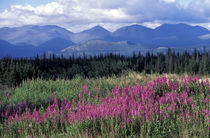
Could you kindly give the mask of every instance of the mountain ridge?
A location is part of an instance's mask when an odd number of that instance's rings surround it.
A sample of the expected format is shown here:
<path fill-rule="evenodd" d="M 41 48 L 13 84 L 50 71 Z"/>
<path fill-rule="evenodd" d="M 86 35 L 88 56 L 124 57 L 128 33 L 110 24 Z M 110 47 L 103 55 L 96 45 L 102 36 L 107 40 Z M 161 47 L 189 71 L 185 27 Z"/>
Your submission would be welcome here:
<path fill-rule="evenodd" d="M 84 46 L 92 41 L 93 45 L 99 47 L 105 43 L 112 45 L 118 45 L 117 42 L 118 42 L 122 45 L 132 46 L 137 45 L 146 46 L 145 48 L 172 47 L 191 47 L 203 45 L 210 46 L 210 31 L 204 27 L 198 26 L 194 26 L 181 23 L 179 24 L 163 24 L 160 26 L 153 29 L 141 25 L 135 24 L 131 25 L 122 27 L 113 32 L 111 32 L 99 25 L 93 27 L 85 30 L 78 33 L 74 33 L 64 28 L 54 25 L 47 25 L 43 26 L 35 25 L 29 25 L 21 27 L 16 27 L 12 28 L 6 27 L 0 28 L 0 40 L 5 41 L 0 43 L 1 48 L 6 47 L 0 51 L 0 55 L 5 55 L 5 53 L 15 54 L 15 52 L 10 52 L 17 48 L 19 53 L 18 56 L 21 56 L 21 47 L 23 50 L 23 55 L 29 55 L 26 53 L 32 53 L 32 57 L 36 53 L 50 52 L 57 53 L 70 46 Z M 11 49 L 12 46 L 15 49 Z M 110 48 L 112 47 L 106 46 Z M 102 49 L 106 50 L 105 48 Z"/>

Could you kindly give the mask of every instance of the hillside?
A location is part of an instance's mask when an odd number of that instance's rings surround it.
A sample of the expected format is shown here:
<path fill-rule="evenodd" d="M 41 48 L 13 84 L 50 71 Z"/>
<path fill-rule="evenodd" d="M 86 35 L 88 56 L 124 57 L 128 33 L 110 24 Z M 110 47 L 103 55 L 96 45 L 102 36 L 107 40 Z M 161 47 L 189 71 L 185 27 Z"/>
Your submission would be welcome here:
<path fill-rule="evenodd" d="M 45 52 L 55 53 L 58 55 L 64 54 L 66 57 L 76 52 L 76 55 L 80 55 L 84 53 L 84 52 L 88 55 L 92 55 L 100 53 L 107 54 L 112 52 L 115 53 L 119 53 L 123 55 L 129 55 L 134 52 L 139 52 L 146 53 L 146 51 L 161 52 L 160 49 L 161 47 L 168 48 L 172 48 L 178 51 L 182 51 L 189 50 L 195 48 L 202 49 L 200 48 L 206 47 L 206 49 L 210 49 L 210 31 L 204 27 L 198 26 L 193 26 L 181 23 L 179 24 L 164 24 L 154 29 L 148 28 L 137 24 L 129 26 L 122 27 L 113 32 L 110 32 L 104 28 L 100 26 L 96 26 L 78 33 L 73 33 L 63 28 L 54 25 L 38 26 L 35 25 L 19 27 L 11 28 L 5 27 L 0 29 L 0 40 L 5 41 L 0 44 L 0 46 L 5 49 L 0 51 L 1 57 L 8 55 L 14 57 L 18 57 L 22 55 L 28 57 L 32 57 L 37 54 L 41 55 Z M 68 48 L 69 46 L 73 46 L 72 48 Z M 19 46 L 18 48 L 13 46 Z"/>
<path fill-rule="evenodd" d="M 74 53 L 74 56 L 82 56 L 85 52 L 85 55 L 90 56 L 90 55 L 107 54 L 111 53 L 115 54 L 119 54 L 127 56 L 132 55 L 135 50 L 138 54 L 138 51 L 142 51 L 143 52 L 147 50 L 147 47 L 139 44 L 136 44 L 125 41 L 117 42 L 111 42 L 100 40 L 91 40 L 89 41 L 75 45 L 76 46 L 71 46 L 62 50 L 61 52 L 57 53 L 57 55 L 62 55 L 67 56 L 65 57 L 72 56 Z"/>

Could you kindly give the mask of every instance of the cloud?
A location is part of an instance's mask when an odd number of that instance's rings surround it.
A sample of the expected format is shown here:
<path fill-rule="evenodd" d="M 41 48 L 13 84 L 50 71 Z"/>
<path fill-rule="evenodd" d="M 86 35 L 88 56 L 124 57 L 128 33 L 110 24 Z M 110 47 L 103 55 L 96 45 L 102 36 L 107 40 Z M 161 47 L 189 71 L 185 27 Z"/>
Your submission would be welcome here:
<path fill-rule="evenodd" d="M 177 0 L 161 0 L 168 3 L 173 3 Z"/>
<path fill-rule="evenodd" d="M 208 21 L 210 21 L 210 0 L 195 0 L 197 1 L 192 1 L 190 5 L 189 4 L 189 8 L 191 11 L 192 12 L 197 15 L 207 18 Z"/>
<path fill-rule="evenodd" d="M 30 24 L 38 24 L 42 25 L 47 24 L 54 24 L 62 26 L 68 28 L 73 28 L 72 30 L 76 31 L 80 31 L 85 26 L 90 26 L 100 24 L 110 29 L 110 30 L 114 30 L 116 26 L 120 26 L 124 24 L 128 24 L 137 23 L 142 24 L 153 27 L 161 24 L 162 23 L 175 23 L 180 22 L 196 24 L 201 23 L 206 23 L 210 22 L 210 2 L 209 0 L 143 0 L 90 0 L 86 1 L 82 0 L 57 0 L 57 1 L 42 5 L 38 6 L 32 6 L 28 4 L 24 5 L 11 5 L 9 9 L 7 9 L 0 13 L 0 26 L 18 26 Z"/>

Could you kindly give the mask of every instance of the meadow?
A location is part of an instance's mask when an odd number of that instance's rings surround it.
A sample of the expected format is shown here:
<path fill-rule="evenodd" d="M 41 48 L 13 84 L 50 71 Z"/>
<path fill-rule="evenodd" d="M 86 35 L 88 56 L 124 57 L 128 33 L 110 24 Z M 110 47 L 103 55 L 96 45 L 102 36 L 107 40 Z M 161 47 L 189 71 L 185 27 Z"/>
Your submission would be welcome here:
<path fill-rule="evenodd" d="M 147 75 L 143 73 L 129 72 L 125 72 L 119 76 L 103 77 L 90 79 L 77 76 L 70 80 L 59 79 L 55 80 L 45 80 L 39 79 L 23 81 L 19 86 L 12 89 L 4 88 L 1 93 L 0 102 L 0 136 L 3 137 L 91 137 L 178 137 L 209 137 L 209 132 L 210 128 L 209 124 L 210 120 L 209 101 L 210 84 L 209 76 L 204 76 L 200 77 L 197 75 L 192 76 L 184 75 L 164 74 L 160 75 L 156 74 L 151 75 Z"/>

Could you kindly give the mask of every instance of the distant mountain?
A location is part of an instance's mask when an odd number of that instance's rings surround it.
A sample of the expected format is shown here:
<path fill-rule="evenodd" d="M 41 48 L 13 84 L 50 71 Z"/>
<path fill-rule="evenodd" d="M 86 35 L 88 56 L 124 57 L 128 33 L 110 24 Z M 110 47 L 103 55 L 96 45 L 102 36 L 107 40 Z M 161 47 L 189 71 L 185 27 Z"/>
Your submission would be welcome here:
<path fill-rule="evenodd" d="M 72 35 L 71 40 L 76 43 L 79 43 L 91 40 L 98 40 L 113 41 L 114 39 L 109 31 L 108 31 L 102 27 L 100 26 L 96 26 L 92 28 L 81 32 L 79 33 L 75 33 L 77 34 Z"/>
<path fill-rule="evenodd" d="M 200 26 L 193 26 L 185 24 L 164 24 L 154 29 L 152 29 L 139 25 L 134 25 L 123 27 L 119 29 L 112 33 L 112 34 L 115 38 L 116 39 L 122 41 L 124 40 L 142 44 L 149 44 L 163 46 L 169 47 L 174 46 L 179 46 L 183 47 L 184 46 L 188 46 L 206 44 L 210 44 L 210 31 L 207 29 Z"/>
<path fill-rule="evenodd" d="M 4 57 L 8 56 L 13 57 L 33 57 L 37 55 L 37 54 L 42 55 L 45 51 L 46 53 L 51 52 L 55 53 L 60 51 L 65 48 L 69 47 L 70 45 L 74 45 L 74 43 L 70 41 L 65 40 L 61 38 L 54 38 L 36 47 L 33 47 L 35 46 L 20 43 L 17 45 L 10 44 L 9 42 L 2 40 L 0 40 L 0 57 Z"/>
<path fill-rule="evenodd" d="M 9 55 L 11 54 L 9 53 L 8 52 L 9 50 L 12 54 L 14 52 L 13 49 L 14 46 L 6 41 L 2 40 L 0 40 L 0 57 L 10 56 Z"/>
<path fill-rule="evenodd" d="M 196 45 L 203 44 L 210 44 L 210 31 L 207 29 L 200 26 L 193 26 L 185 24 L 164 24 L 154 29 L 151 29 L 137 24 L 135 25 L 127 26 L 120 28 L 114 32 L 110 32 L 100 26 L 96 26 L 90 29 L 83 31 L 79 33 L 73 33 L 63 28 L 54 25 L 38 26 L 35 25 L 11 28 L 6 27 L 4 28 L 0 28 L 0 39 L 7 41 L 12 44 L 17 44 L 24 43 L 27 45 L 32 45 L 37 46 L 53 39 L 60 38 L 64 40 L 71 41 L 75 43 L 82 43 L 90 40 L 94 40 L 115 41 L 113 42 L 120 41 L 129 41 L 134 43 L 143 44 L 151 44 L 169 46 L 167 47 L 174 46 Z"/>
<path fill-rule="evenodd" d="M 58 37 L 68 40 L 70 40 L 70 37 L 73 33 L 65 29 L 54 25 L 41 26 L 33 25 L 29 25 L 31 26 L 27 26 L 11 28 L 6 27 L 4 28 L 0 28 L 0 39 L 3 40 L 8 41 L 8 42 L 13 44 L 24 43 L 32 45 L 37 46 L 47 41 Z"/>
<path fill-rule="evenodd" d="M 178 38 L 183 38 L 188 39 L 194 37 L 200 36 L 201 35 L 210 33 L 209 30 L 203 27 L 199 26 L 193 26 L 181 23 L 179 24 L 164 24 L 154 29 L 154 36 L 160 36 L 158 37 L 164 36 L 162 37 L 167 36 L 176 36 Z"/>
<path fill-rule="evenodd" d="M 105 41 L 101 40 L 92 40 L 72 46 L 66 48 L 56 54 L 58 56 L 64 55 L 63 56 L 68 58 L 69 56 L 80 57 L 78 56 L 82 57 L 85 53 L 86 56 L 91 56 L 95 55 L 104 54 L 105 55 L 110 53 L 123 55 L 126 56 L 130 56 L 134 53 L 138 53 L 141 52 L 141 54 L 145 55 L 147 51 L 148 52 L 152 52 L 155 53 L 162 52 L 164 53 L 168 51 L 168 47 L 161 47 L 148 45 L 144 45 L 132 43 L 128 41 L 112 42 Z M 194 45 L 196 46 L 178 47 L 172 47 L 170 48 L 175 49 L 176 52 L 181 52 L 181 53 L 187 50 L 188 52 L 192 53 L 194 50 L 194 48 L 197 48 L 198 51 L 203 52 L 204 48 L 203 50 L 204 46 L 208 52 L 210 49 L 210 45 Z"/>
<path fill-rule="evenodd" d="M 168 46 L 182 46 L 204 44 L 210 44 L 210 41 L 200 39 L 200 36 L 210 34 L 210 31 L 207 29 L 200 26 L 192 26 L 185 24 L 179 23 L 181 24 L 164 24 L 154 29 L 152 35 L 151 33 L 152 39 L 152 43 L 155 44 L 163 45 Z"/>
<path fill-rule="evenodd" d="M 135 24 L 137 25 L 134 25 L 123 27 L 117 30 L 112 34 L 114 38 L 115 37 L 117 40 L 126 41 L 130 41 L 136 43 L 150 43 L 148 42 L 152 39 L 151 38 L 153 31 L 152 29 L 139 25 Z"/>
<path fill-rule="evenodd" d="M 9 56 L 12 57 L 32 57 L 36 55 L 37 53 L 37 49 L 34 47 L 25 45 L 23 46 L 18 46 L 11 44 L 6 41 L 2 40 L 0 40 L 0 58 L 3 57 Z"/>
<path fill-rule="evenodd" d="M 114 32 L 110 32 L 102 27 L 100 26 L 96 26 L 90 29 L 77 33 L 73 33 L 63 28 L 53 25 L 40 26 L 34 25 L 19 27 L 11 28 L 5 27 L 0 29 L 0 57 L 6 56 L 8 55 L 14 57 L 28 57 L 45 52 L 51 52 L 58 53 L 58 55 L 62 53 L 68 56 L 70 54 L 75 52 L 79 55 L 83 54 L 83 52 L 90 54 L 99 53 L 109 53 L 111 52 L 122 53 L 125 55 L 130 55 L 133 51 L 146 50 L 159 50 L 166 49 L 169 47 L 184 50 L 184 49 L 197 48 L 202 49 L 200 48 L 204 46 L 210 49 L 210 31 L 204 27 L 198 26 L 193 26 L 185 24 L 164 24 L 154 29 L 151 29 L 140 25 L 134 24 L 136 25 L 127 26 L 120 28 Z"/>
<path fill-rule="evenodd" d="M 92 55 L 105 54 L 111 53 L 120 54 L 128 56 L 133 54 L 133 52 L 145 51 L 147 49 L 146 46 L 145 46 L 138 44 L 134 44 L 126 41 L 116 42 L 111 42 L 100 40 L 91 40 L 89 41 L 75 45 L 76 46 L 71 46 L 62 50 L 61 52 L 57 53 L 57 55 L 62 55 L 66 57 L 73 56 L 71 55 L 78 56 L 83 56 L 84 53 L 88 56 Z"/>
<path fill-rule="evenodd" d="M 66 48 L 71 45 L 72 45 L 76 44 L 71 41 L 66 40 L 61 38 L 54 38 L 42 44 L 37 47 L 40 53 L 46 52 L 48 51 L 53 52 L 55 53 L 60 51 L 65 48 Z"/>

